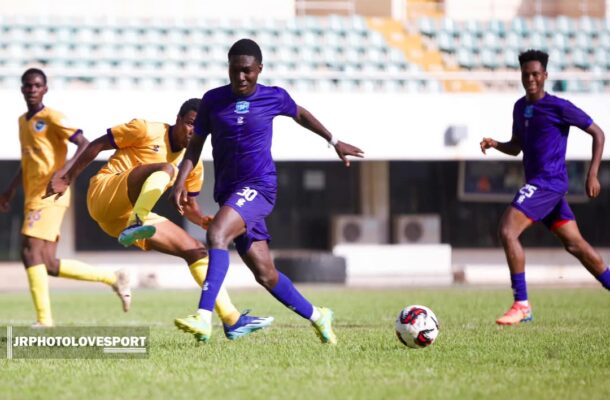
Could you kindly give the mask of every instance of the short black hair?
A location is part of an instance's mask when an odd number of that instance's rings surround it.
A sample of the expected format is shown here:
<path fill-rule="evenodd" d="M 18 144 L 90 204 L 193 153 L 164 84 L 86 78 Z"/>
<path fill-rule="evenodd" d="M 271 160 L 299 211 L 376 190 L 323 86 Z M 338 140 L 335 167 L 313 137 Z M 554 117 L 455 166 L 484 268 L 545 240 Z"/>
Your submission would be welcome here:
<path fill-rule="evenodd" d="M 37 75 L 41 76 L 43 80 L 45 85 L 47 84 L 47 77 L 45 73 L 40 69 L 36 68 L 29 68 L 22 74 L 21 79 L 21 83 L 25 85 L 25 81 L 29 75 Z"/>
<path fill-rule="evenodd" d="M 262 64 L 262 53 L 260 48 L 258 44 L 254 41 L 250 39 L 244 38 L 234 43 L 231 47 L 228 53 L 228 58 L 234 55 L 238 56 L 242 55 L 249 56 L 253 56 L 259 64 Z"/>
<path fill-rule="evenodd" d="M 199 108 L 201 100 L 202 99 L 196 98 L 192 98 L 184 102 L 180 108 L 178 115 L 181 117 L 185 116 L 188 112 L 193 111 L 197 112 Z"/>
<path fill-rule="evenodd" d="M 526 63 L 532 61 L 538 61 L 543 67 L 546 71 L 548 62 L 549 56 L 546 52 L 539 50 L 530 49 L 519 54 L 519 62 L 521 67 Z"/>

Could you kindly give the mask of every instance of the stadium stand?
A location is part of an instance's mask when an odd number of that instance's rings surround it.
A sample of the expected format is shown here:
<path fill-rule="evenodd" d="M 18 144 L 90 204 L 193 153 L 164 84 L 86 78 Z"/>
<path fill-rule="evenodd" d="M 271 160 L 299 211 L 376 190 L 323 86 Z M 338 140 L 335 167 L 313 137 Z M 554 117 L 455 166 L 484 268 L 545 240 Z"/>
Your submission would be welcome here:
<path fill-rule="evenodd" d="M 95 89 L 162 87 L 166 89 L 203 88 L 226 82 L 226 45 L 236 39 L 247 36 L 259 41 L 265 50 L 265 83 L 284 85 L 302 91 L 373 91 L 380 90 L 413 92 L 472 91 L 518 88 L 517 80 L 506 81 L 507 74 L 518 69 L 517 53 L 528 48 L 538 48 L 549 51 L 551 58 L 550 70 L 570 77 L 551 82 L 555 90 L 600 92 L 610 90 L 608 75 L 610 68 L 610 23 L 605 19 L 582 16 L 578 18 L 537 16 L 530 18 L 517 17 L 511 20 L 455 20 L 434 11 L 418 14 L 405 23 L 392 19 L 351 15 L 299 16 L 284 20 L 267 18 L 255 19 L 214 19 L 192 22 L 175 19 L 143 18 L 4 16 L 0 21 L 0 88 L 15 88 L 23 68 L 34 65 L 45 67 L 53 78 L 54 87 L 83 87 Z M 464 78 L 451 73 L 472 73 Z"/>
<path fill-rule="evenodd" d="M 610 28 L 607 20 L 583 16 L 579 18 L 536 16 L 530 19 L 518 17 L 509 22 L 499 20 L 458 22 L 447 18 L 437 18 L 423 17 L 418 20 L 417 30 L 424 38 L 424 46 L 441 51 L 443 63 L 441 67 L 445 70 L 451 70 L 453 65 L 457 65 L 460 69 L 477 72 L 504 70 L 509 71 L 518 69 L 517 54 L 530 47 L 549 51 L 551 61 L 548 68 L 552 72 L 564 72 L 577 78 L 552 82 L 555 90 L 598 92 L 610 90 L 607 74 L 610 70 L 607 53 L 610 48 Z M 606 80 L 595 79 L 606 74 Z M 583 73 L 594 73 L 587 76 Z M 493 80 L 489 86 L 493 88 Z"/>

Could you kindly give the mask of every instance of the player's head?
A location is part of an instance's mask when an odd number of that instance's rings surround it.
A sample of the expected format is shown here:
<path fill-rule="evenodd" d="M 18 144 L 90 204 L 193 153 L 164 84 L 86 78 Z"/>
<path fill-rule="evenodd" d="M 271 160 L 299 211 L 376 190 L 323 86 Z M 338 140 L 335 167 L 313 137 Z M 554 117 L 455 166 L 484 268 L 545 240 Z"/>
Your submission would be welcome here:
<path fill-rule="evenodd" d="M 198 98 L 191 98 L 183 103 L 179 110 L 173 130 L 172 135 L 174 146 L 180 149 L 185 148 L 193 134 L 194 124 L 201 100 Z"/>
<path fill-rule="evenodd" d="M 30 68 L 23 73 L 21 79 L 21 91 L 28 107 L 28 109 L 36 109 L 40 107 L 44 96 L 47 92 L 47 79 L 46 75 L 42 70 L 35 68 Z"/>
<path fill-rule="evenodd" d="M 547 68 L 549 55 L 543 51 L 530 49 L 524 52 L 519 55 L 519 61 L 521 69 L 521 78 L 523 86 L 526 92 L 526 96 L 531 99 L 541 98 L 544 93 L 544 84 L 548 76 L 546 68 Z"/>
<path fill-rule="evenodd" d="M 257 43 L 250 39 L 240 39 L 232 45 L 228 53 L 229 69 L 229 76 L 232 90 L 234 94 L 241 96 L 247 96 L 253 93 L 256 89 L 256 85 L 258 77 L 262 70 L 262 53 L 260 48 Z"/>

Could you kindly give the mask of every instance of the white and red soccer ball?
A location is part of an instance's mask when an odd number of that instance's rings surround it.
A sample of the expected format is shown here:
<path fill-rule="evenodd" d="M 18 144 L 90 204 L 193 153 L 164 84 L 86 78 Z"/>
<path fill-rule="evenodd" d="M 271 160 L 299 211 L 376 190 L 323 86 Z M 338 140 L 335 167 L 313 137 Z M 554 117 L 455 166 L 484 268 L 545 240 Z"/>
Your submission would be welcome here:
<path fill-rule="evenodd" d="M 399 314 L 395 324 L 395 328 L 396 334 L 401 343 L 411 348 L 422 348 L 431 345 L 435 340 L 439 333 L 439 324 L 436 316 L 430 308 L 419 305 L 411 305 L 404 308 Z"/>

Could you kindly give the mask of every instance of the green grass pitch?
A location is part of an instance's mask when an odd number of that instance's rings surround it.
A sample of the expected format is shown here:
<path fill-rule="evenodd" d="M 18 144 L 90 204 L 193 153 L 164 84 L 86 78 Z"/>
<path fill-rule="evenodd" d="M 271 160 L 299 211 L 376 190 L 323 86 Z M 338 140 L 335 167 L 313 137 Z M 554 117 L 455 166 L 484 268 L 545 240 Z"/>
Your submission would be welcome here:
<path fill-rule="evenodd" d="M 610 399 L 610 298 L 608 292 L 600 288 L 562 289 L 530 288 L 535 321 L 515 327 L 499 327 L 494 324 L 494 319 L 511 305 L 510 290 L 457 288 L 443 289 L 375 289 L 367 290 L 304 286 L 302 292 L 317 305 L 329 306 L 335 311 L 338 346 L 321 346 L 309 323 L 283 307 L 262 289 L 232 291 L 233 300 L 239 308 L 252 308 L 255 315 L 273 315 L 277 319 L 271 328 L 233 342 L 226 340 L 217 319 L 211 343 L 198 345 L 192 337 L 173 328 L 173 318 L 193 312 L 198 299 L 198 291 L 135 291 L 132 312 L 122 314 L 118 300 L 110 291 L 52 292 L 55 322 L 62 325 L 138 325 L 151 327 L 150 358 L 141 360 L 0 360 L 0 398 L 6 399 L 306 399 Z M 401 308 L 409 304 L 424 304 L 434 310 L 441 322 L 441 332 L 436 342 L 428 349 L 414 350 L 403 347 L 395 337 L 393 324 Z M 34 317 L 29 293 L 0 293 L 0 325 L 23 324 Z"/>

